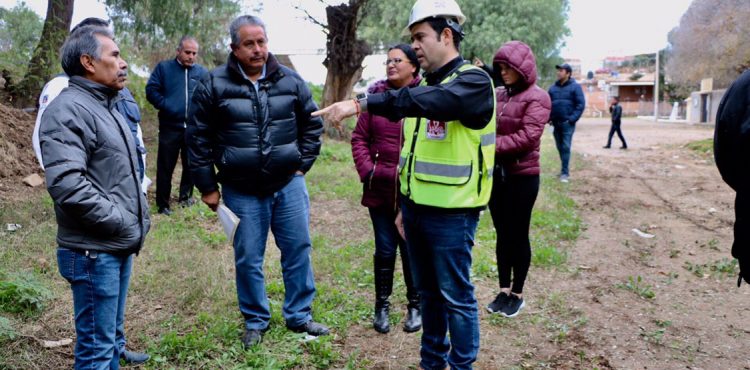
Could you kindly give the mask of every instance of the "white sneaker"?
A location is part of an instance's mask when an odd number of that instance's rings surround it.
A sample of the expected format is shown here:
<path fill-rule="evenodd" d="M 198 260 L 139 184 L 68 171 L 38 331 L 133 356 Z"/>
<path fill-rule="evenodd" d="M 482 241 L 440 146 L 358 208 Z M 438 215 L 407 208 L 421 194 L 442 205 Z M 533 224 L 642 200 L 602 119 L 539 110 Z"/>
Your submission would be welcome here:
<path fill-rule="evenodd" d="M 569 175 L 563 175 L 565 174 L 561 175 L 560 174 L 559 181 L 563 183 L 569 183 Z"/>

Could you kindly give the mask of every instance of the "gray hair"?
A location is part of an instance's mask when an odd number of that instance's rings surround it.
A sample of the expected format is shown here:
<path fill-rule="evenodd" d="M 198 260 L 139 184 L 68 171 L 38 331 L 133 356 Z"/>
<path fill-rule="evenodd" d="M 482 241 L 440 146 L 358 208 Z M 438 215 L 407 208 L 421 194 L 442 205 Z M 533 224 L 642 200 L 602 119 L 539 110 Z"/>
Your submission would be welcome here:
<path fill-rule="evenodd" d="M 238 17 L 231 23 L 229 28 L 231 39 L 231 43 L 234 45 L 239 45 L 240 42 L 239 29 L 243 27 L 248 25 L 253 26 L 258 26 L 262 28 L 266 39 L 268 39 L 268 37 L 266 29 L 265 24 L 259 17 L 251 15 L 244 15 Z"/>
<path fill-rule="evenodd" d="M 184 37 L 183 35 L 179 42 L 177 48 L 178 51 L 183 49 L 184 42 L 188 41 L 192 41 L 198 44 L 198 43 L 197 39 L 192 36 L 186 35 Z"/>
<path fill-rule="evenodd" d="M 92 57 L 96 60 L 100 60 L 101 56 L 101 44 L 95 35 L 103 36 L 111 39 L 115 39 L 112 31 L 105 27 L 97 26 L 83 26 L 71 33 L 64 43 L 61 49 L 61 64 L 63 69 L 68 76 L 81 76 L 85 75 L 85 69 L 80 61 L 81 55 L 88 55 Z"/>

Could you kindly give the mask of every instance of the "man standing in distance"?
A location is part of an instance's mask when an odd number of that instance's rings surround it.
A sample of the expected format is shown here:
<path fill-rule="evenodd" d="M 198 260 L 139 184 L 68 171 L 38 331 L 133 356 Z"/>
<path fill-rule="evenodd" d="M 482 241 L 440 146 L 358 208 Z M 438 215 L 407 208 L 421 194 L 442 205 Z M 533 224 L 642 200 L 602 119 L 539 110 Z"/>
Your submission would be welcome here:
<path fill-rule="evenodd" d="M 204 203 L 216 211 L 222 193 L 226 205 L 241 219 L 233 241 L 235 256 L 237 290 L 240 309 L 245 319 L 245 332 L 241 339 L 246 348 L 258 344 L 268 327 L 271 315 L 265 287 L 263 270 L 264 254 L 269 228 L 273 233 L 280 252 L 285 294 L 282 314 L 290 330 L 316 336 L 329 334 L 328 328 L 313 321 L 311 306 L 315 293 L 311 256 L 311 242 L 309 232 L 309 201 L 304 174 L 310 170 L 320 151 L 321 120 L 310 115 L 317 107 L 305 82 L 296 72 L 280 64 L 268 50 L 265 24 L 258 17 L 246 15 L 237 18 L 230 24 L 231 50 L 227 63 L 212 71 L 202 79 L 194 95 L 191 119 L 188 123 L 187 136 L 191 173 Z"/>
<path fill-rule="evenodd" d="M 472 248 L 480 211 L 490 199 L 495 152 L 495 97 L 491 78 L 485 72 L 466 61 L 459 54 L 460 42 L 464 36 L 461 25 L 466 19 L 454 0 L 418 0 L 413 7 L 405 33 L 411 35 L 412 44 L 421 66 L 426 72 L 422 83 L 418 87 L 387 91 L 336 103 L 313 114 L 324 116 L 336 123 L 363 110 L 396 121 L 404 117 L 404 144 L 401 152 L 399 168 L 401 210 L 413 276 L 421 297 L 423 324 L 420 367 L 424 369 L 470 369 L 478 354 L 479 344 L 478 307 L 470 277 Z"/>
<path fill-rule="evenodd" d="M 621 128 L 622 107 L 619 103 L 619 97 L 615 96 L 611 99 L 611 104 L 609 110 L 611 114 L 611 128 L 608 137 L 607 144 L 603 148 L 607 149 L 611 148 L 611 144 L 613 136 L 616 132 L 622 144 L 621 149 L 627 149 L 627 144 L 625 139 L 622 133 Z"/>
<path fill-rule="evenodd" d="M 141 250 L 150 225 L 147 202 L 138 180 L 138 154 L 134 139 L 126 122 L 113 106 L 127 81 L 127 66 L 109 28 L 86 25 L 73 32 L 65 42 L 61 50 L 62 67 L 70 78 L 68 87 L 46 108 L 40 124 L 40 143 L 48 191 L 53 201 L 58 226 L 57 237 L 57 253 L 59 272 L 69 283 L 72 290 L 76 328 L 75 369 L 118 369 L 121 352 L 118 336 L 123 322 L 133 256 Z"/>
<path fill-rule="evenodd" d="M 189 116 L 189 107 L 192 96 L 198 81 L 208 72 L 204 67 L 196 63 L 196 59 L 199 48 L 197 41 L 191 36 L 183 36 L 179 43 L 175 58 L 160 62 L 153 71 L 146 86 L 146 93 L 148 101 L 159 111 L 159 142 L 157 156 L 156 201 L 159 214 L 171 215 L 170 201 L 172 176 L 179 156 L 182 162 L 182 172 L 179 191 L 179 202 L 184 206 L 190 206 L 194 202 L 192 197 L 193 183 L 188 170 L 185 137 L 185 129 Z"/>
<path fill-rule="evenodd" d="M 553 134 L 561 161 L 561 171 L 559 175 L 560 181 L 565 183 L 569 182 L 569 164 L 571 153 L 572 139 L 575 129 L 576 122 L 580 119 L 585 107 L 585 99 L 581 87 L 571 75 L 573 70 L 569 64 L 566 63 L 556 66 L 558 79 L 548 90 L 552 103 L 552 110 L 550 116 L 551 123 L 554 127 Z"/>

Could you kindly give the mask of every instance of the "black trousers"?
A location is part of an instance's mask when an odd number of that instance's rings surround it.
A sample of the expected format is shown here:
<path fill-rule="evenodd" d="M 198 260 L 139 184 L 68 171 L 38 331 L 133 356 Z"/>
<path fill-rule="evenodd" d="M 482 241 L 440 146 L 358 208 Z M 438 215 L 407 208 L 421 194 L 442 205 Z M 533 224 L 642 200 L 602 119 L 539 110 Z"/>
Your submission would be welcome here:
<path fill-rule="evenodd" d="M 621 121 L 613 121 L 611 125 L 611 128 L 608 137 L 607 145 L 605 146 L 611 146 L 612 139 L 614 134 L 617 133 L 618 136 L 622 143 L 622 147 L 627 148 L 627 144 L 621 130 Z"/>
<path fill-rule="evenodd" d="M 157 159 L 156 194 L 156 204 L 159 209 L 169 208 L 171 189 L 172 176 L 177 163 L 178 155 L 181 159 L 182 169 L 179 192 L 179 199 L 180 201 L 189 199 L 192 195 L 193 189 L 193 182 L 189 174 L 186 143 L 185 138 L 185 128 L 180 128 L 170 127 L 166 125 L 161 125 L 159 131 L 159 137 Z"/>
<path fill-rule="evenodd" d="M 520 175 L 516 176 L 495 177 L 489 207 L 497 236 L 496 253 L 498 268 L 500 288 L 511 288 L 511 274 L 512 276 L 512 292 L 518 294 L 522 293 L 531 260 L 531 247 L 529 237 L 529 230 L 532 210 L 539 191 L 540 181 L 539 175 L 533 175 L 527 176 Z M 500 172 L 496 170 L 496 174 Z"/>
<path fill-rule="evenodd" d="M 736 217 L 734 227 L 734 241 L 732 249 L 732 255 L 740 260 L 750 258 L 750 189 L 739 189 L 736 194 L 735 203 L 735 215 Z M 745 272 L 750 274 L 750 271 Z"/>

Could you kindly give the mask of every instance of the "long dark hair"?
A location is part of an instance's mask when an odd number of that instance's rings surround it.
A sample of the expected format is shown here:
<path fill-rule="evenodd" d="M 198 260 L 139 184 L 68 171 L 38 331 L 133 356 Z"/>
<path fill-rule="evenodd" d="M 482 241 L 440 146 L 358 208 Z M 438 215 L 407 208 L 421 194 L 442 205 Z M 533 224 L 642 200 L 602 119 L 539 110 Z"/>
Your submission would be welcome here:
<path fill-rule="evenodd" d="M 410 63 L 415 67 L 415 71 L 412 73 L 413 77 L 418 77 L 420 70 L 420 66 L 416 54 L 410 45 L 402 43 L 403 44 L 398 44 L 391 46 L 388 50 L 389 53 L 392 50 L 397 49 L 401 50 L 407 57 Z"/>

